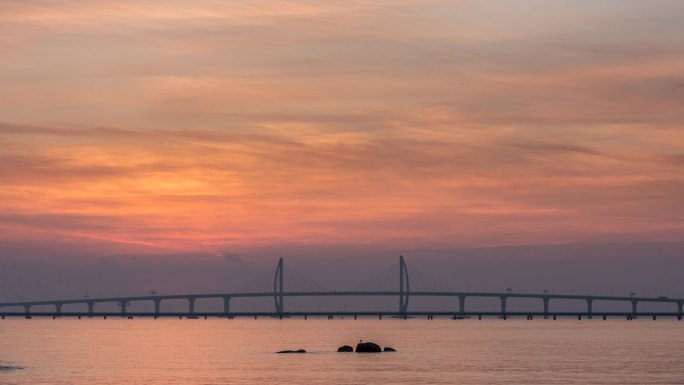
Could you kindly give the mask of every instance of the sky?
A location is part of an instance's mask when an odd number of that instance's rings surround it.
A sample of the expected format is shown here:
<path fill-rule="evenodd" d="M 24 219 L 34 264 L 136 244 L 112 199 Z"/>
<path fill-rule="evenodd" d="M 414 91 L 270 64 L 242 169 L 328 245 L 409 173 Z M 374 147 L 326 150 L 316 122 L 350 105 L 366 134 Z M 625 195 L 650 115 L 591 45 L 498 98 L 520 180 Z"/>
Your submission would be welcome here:
<path fill-rule="evenodd" d="M 430 250 L 449 251 L 539 245 L 611 244 L 627 253 L 630 244 L 665 245 L 684 240 L 684 22 L 684 2 L 676 0 L 632 0 L 578 1 L 538 0 L 248 1 L 108 0 L 84 2 L 63 0 L 5 0 L 0 3 L 0 261 L 27 262 L 42 268 L 69 261 L 91 263 L 116 257 L 153 258 L 160 263 L 202 263 L 208 258 L 247 261 L 293 254 L 306 264 L 333 258 L 413 251 L 416 259 Z"/>

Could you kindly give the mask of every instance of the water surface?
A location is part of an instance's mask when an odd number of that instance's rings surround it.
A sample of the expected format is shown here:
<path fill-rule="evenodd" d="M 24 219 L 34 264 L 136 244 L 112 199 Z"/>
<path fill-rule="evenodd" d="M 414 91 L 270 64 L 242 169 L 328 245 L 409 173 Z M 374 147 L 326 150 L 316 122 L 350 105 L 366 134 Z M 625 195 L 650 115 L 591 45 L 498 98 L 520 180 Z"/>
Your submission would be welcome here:
<path fill-rule="evenodd" d="M 408 384 L 684 384 L 684 321 L 566 320 L 436 320 L 318 319 L 311 320 L 237 319 L 180 320 L 176 319 L 81 319 L 7 319 L 0 321 L 0 366 L 14 368 L 0 371 L 0 384 L 337 384 L 379 383 Z M 345 344 L 354 345 L 360 338 L 396 348 L 399 352 L 368 355 L 336 352 L 337 347 Z M 273 354 L 277 350 L 306 348 L 308 354 L 284 355 Z"/>

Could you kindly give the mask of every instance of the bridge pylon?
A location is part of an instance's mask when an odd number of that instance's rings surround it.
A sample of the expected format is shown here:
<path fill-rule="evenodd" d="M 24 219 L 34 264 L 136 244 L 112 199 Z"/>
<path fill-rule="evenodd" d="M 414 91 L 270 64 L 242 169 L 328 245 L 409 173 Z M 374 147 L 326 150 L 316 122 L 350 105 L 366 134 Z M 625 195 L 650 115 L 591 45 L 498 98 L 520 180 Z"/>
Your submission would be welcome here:
<path fill-rule="evenodd" d="M 279 262 L 276 269 L 274 280 L 274 284 L 273 288 L 276 313 L 282 314 L 284 307 L 284 297 L 283 293 L 284 283 L 283 279 L 284 277 L 284 262 L 283 257 L 280 257 Z"/>
<path fill-rule="evenodd" d="M 408 309 L 408 306 L 410 294 L 410 290 L 409 277 L 407 267 L 403 256 L 400 254 L 399 273 L 399 309 L 400 313 L 406 313 Z"/>

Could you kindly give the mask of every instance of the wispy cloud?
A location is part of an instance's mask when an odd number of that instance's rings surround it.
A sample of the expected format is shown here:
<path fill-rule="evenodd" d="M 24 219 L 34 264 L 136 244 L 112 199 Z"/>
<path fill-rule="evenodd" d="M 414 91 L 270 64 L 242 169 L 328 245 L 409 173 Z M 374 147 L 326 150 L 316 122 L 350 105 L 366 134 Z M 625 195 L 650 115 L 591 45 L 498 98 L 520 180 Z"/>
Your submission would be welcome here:
<path fill-rule="evenodd" d="M 684 137 L 683 86 L 684 51 L 677 37 L 684 34 L 678 15 L 684 12 L 681 2 L 609 2 L 566 8 L 553 1 L 541 3 L 416 1 L 386 2 L 213 2 L 111 1 L 80 3 L 58 0 L 42 2 L 5 1 L 0 4 L 0 168 L 0 238 L 73 239 L 73 244 L 99 242 L 118 252 L 127 247 L 200 250 L 211 255 L 255 245 L 291 243 L 426 244 L 482 245 L 609 239 L 625 234 L 642 234 L 645 239 L 683 235 L 684 208 L 679 198 L 684 182 L 681 171 Z"/>

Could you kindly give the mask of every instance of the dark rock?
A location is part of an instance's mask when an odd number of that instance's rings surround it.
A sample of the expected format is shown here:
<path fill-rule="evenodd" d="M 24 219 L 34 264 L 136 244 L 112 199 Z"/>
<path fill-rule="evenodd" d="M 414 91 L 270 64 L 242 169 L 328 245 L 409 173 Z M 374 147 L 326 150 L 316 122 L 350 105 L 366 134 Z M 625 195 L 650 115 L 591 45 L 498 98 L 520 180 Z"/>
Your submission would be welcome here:
<path fill-rule="evenodd" d="M 0 372 L 4 371 L 19 370 L 23 369 L 23 367 L 17 366 L 6 366 L 0 365 Z"/>
<path fill-rule="evenodd" d="M 354 351 L 353 347 L 352 347 L 348 345 L 344 345 L 344 346 L 339 347 L 337 351 L 340 352 L 352 352 Z"/>
<path fill-rule="evenodd" d="M 279 354 L 294 353 L 305 353 L 307 352 L 303 349 L 298 349 L 300 350 L 285 350 L 276 352 Z"/>
<path fill-rule="evenodd" d="M 390 347 L 384 347 L 383 351 L 386 352 L 396 352 L 396 350 L 394 348 Z"/>
<path fill-rule="evenodd" d="M 370 342 L 362 342 L 357 344 L 356 348 L 356 352 L 359 353 L 373 353 L 380 352 L 382 351 L 380 346 L 374 343 Z"/>

